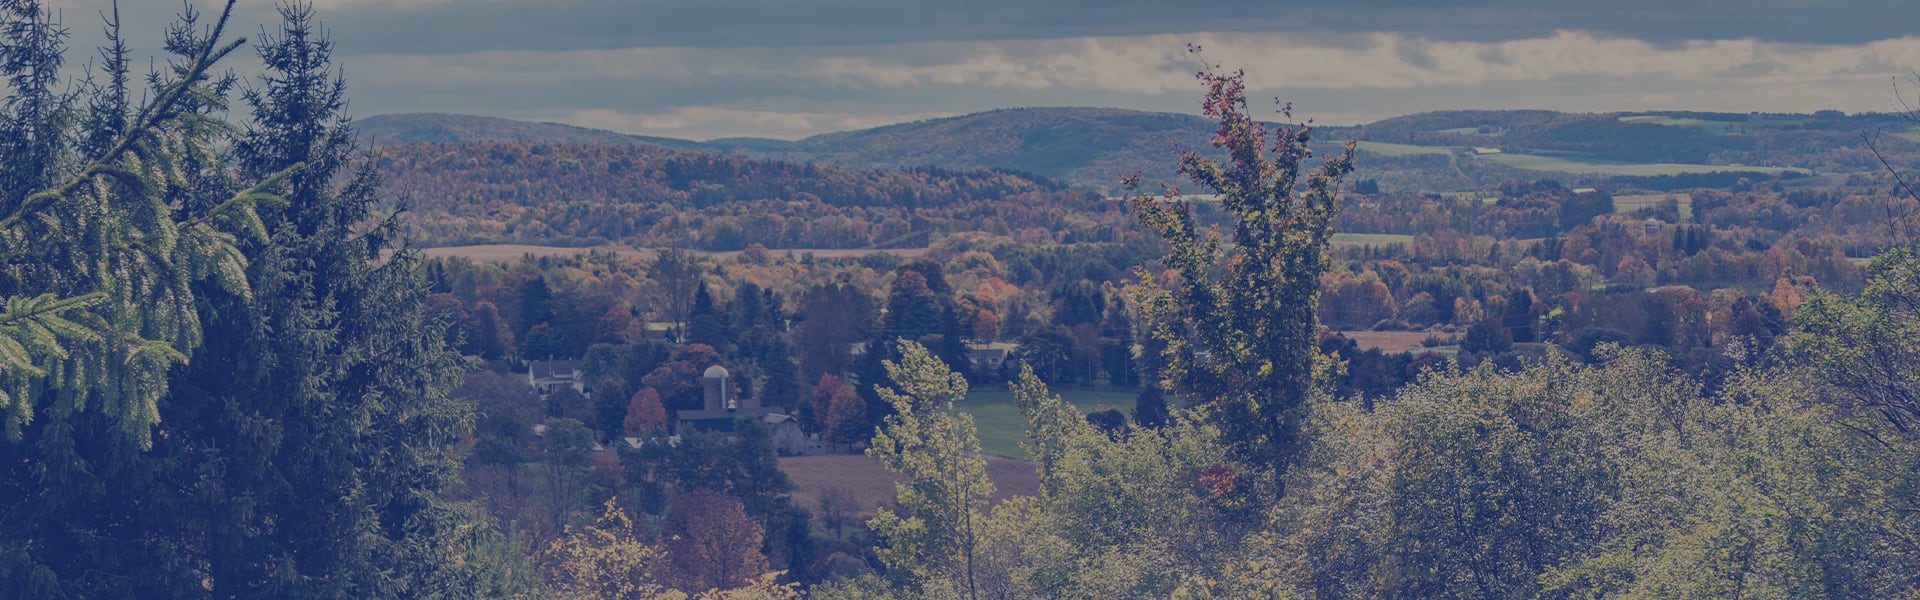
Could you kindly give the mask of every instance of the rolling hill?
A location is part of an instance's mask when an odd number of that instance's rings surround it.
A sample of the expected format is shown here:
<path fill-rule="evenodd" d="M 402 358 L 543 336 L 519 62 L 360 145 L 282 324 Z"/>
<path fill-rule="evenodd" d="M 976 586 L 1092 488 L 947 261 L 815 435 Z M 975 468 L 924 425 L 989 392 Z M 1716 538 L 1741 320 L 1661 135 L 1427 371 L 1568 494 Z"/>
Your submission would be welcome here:
<path fill-rule="evenodd" d="M 1697 185 L 1729 185 L 1736 179 L 1879 171 L 1878 159 L 1860 143 L 1863 136 L 1877 136 L 1882 151 L 1897 165 L 1920 165 L 1920 144 L 1913 125 L 1892 115 L 1699 113 L 1695 112 L 1572 113 L 1535 110 L 1428 112 L 1358 126 L 1321 128 L 1316 136 L 1321 152 L 1337 151 L 1339 141 L 1360 140 L 1359 178 L 1379 180 L 1387 189 L 1434 191 L 1482 189 L 1507 180 L 1552 177 L 1574 184 L 1658 190 Z M 358 122 L 363 138 L 377 146 L 417 143 L 531 142 L 579 145 L 646 146 L 860 169 L 891 169 L 930 166 L 948 170 L 1003 169 L 1030 173 L 1106 194 L 1116 190 L 1119 176 L 1139 171 L 1148 183 L 1177 182 L 1173 158 L 1178 149 L 1206 149 L 1214 126 L 1198 116 L 1104 108 L 1017 108 L 818 135 L 791 142 L 751 137 L 700 141 L 631 135 L 557 124 L 460 115 L 428 114 L 381 115 Z"/>

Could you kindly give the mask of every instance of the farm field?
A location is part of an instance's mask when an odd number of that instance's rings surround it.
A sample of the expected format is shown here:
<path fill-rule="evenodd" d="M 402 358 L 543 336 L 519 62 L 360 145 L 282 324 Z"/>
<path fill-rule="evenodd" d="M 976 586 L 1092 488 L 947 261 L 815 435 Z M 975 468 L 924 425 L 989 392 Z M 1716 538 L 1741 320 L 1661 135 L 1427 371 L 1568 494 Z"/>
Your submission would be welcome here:
<path fill-rule="evenodd" d="M 1017 495 L 1030 495 L 1037 492 L 1039 483 L 1035 465 L 1026 460 L 1026 454 L 1020 445 L 1025 438 L 1025 420 L 1008 390 L 980 390 L 971 392 L 957 407 L 974 415 L 983 453 L 987 455 L 988 476 L 996 485 L 995 502 Z M 863 454 L 781 457 L 779 466 L 794 482 L 793 500 L 800 506 L 817 513 L 822 494 L 837 488 L 844 491 L 855 505 L 854 513 L 862 517 L 871 516 L 875 507 L 892 502 L 894 495 L 893 484 L 899 478 Z M 1133 392 L 1065 389 L 1054 391 L 1085 413 L 1113 408 L 1129 412 L 1134 402 Z"/>
<path fill-rule="evenodd" d="M 1644 194 L 1640 195 L 1613 196 L 1614 212 L 1619 213 L 1630 213 L 1634 211 L 1655 206 L 1671 197 L 1677 202 L 1680 214 L 1684 218 L 1691 218 L 1692 211 L 1690 197 L 1686 194 Z"/>
<path fill-rule="evenodd" d="M 1747 124 L 1743 122 L 1721 121 L 1695 118 L 1675 117 L 1660 115 L 1631 115 L 1618 118 L 1622 122 L 1696 128 L 1709 132 L 1725 135 L 1735 135 L 1743 131 Z"/>
<path fill-rule="evenodd" d="M 1025 438 L 1026 419 L 1014 402 L 1012 394 L 1009 390 L 979 390 L 971 392 L 958 404 L 958 408 L 974 415 L 983 453 L 995 456 L 1019 459 L 1028 458 L 1021 445 Z M 1119 391 L 1056 389 L 1056 393 L 1085 413 L 1105 410 L 1111 408 L 1130 413 L 1137 395 L 1133 392 Z"/>
<path fill-rule="evenodd" d="M 427 257 L 460 257 L 478 261 L 501 261 L 516 260 L 527 255 L 538 256 L 554 256 L 583 254 L 592 251 L 612 252 L 623 256 L 647 258 L 654 256 L 654 250 L 609 245 L 586 247 L 563 247 L 511 244 L 484 244 L 480 245 L 452 246 L 428 248 L 421 250 Z M 927 248 L 906 248 L 902 249 L 773 249 L 772 252 L 783 255 L 790 252 L 796 256 L 809 253 L 818 258 L 843 258 L 863 256 L 875 253 L 891 253 L 906 258 L 913 258 L 923 255 Z M 705 251 L 693 250 L 692 253 L 719 258 L 728 258 L 739 255 L 741 251 Z"/>
<path fill-rule="evenodd" d="M 836 490 L 843 492 L 853 505 L 850 512 L 862 520 L 875 514 L 875 508 L 894 502 L 894 484 L 900 478 L 863 454 L 830 455 L 780 458 L 779 465 L 796 486 L 791 496 L 795 504 L 819 516 L 821 495 Z M 1038 492 L 1039 480 L 1036 464 L 1025 461 L 989 456 L 987 460 L 988 477 L 997 487 L 992 498 L 995 503 L 1017 495 L 1032 495 Z"/>
<path fill-rule="evenodd" d="M 1447 337 L 1446 335 L 1419 331 L 1338 331 L 1338 333 L 1352 340 L 1363 350 L 1375 349 L 1389 353 L 1401 352 L 1421 349 L 1421 343 L 1429 337 L 1437 335 Z"/>
<path fill-rule="evenodd" d="M 1706 173 L 1720 171 L 1754 171 L 1772 174 L 1789 171 L 1805 171 L 1796 168 L 1734 165 L 1720 165 L 1665 163 L 1626 163 L 1588 159 L 1566 156 L 1551 156 L 1527 154 L 1505 153 L 1475 157 L 1522 169 L 1574 173 L 1589 173 L 1609 175 L 1646 176 L 1673 175 L 1687 173 Z"/>
<path fill-rule="evenodd" d="M 1404 156 L 1426 154 L 1449 154 L 1454 150 L 1449 147 L 1423 146 L 1383 142 L 1359 141 L 1355 143 L 1357 149 L 1384 156 Z"/>
<path fill-rule="evenodd" d="M 1335 233 L 1330 240 L 1332 244 L 1352 246 L 1363 245 L 1380 245 L 1396 243 L 1411 243 L 1415 240 L 1415 235 L 1399 234 L 1353 233 Z"/>

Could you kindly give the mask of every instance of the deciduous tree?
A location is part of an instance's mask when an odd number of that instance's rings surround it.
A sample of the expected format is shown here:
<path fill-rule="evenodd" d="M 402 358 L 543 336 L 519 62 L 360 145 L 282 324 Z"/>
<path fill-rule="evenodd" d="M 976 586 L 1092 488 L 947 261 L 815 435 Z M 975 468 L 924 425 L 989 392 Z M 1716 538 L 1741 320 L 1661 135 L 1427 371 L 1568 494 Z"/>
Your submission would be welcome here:
<path fill-rule="evenodd" d="M 995 488 L 987 476 L 972 415 L 954 410 L 967 391 L 967 381 L 915 342 L 900 343 L 901 359 L 884 364 L 898 390 L 882 388 L 878 394 L 895 409 L 875 435 L 867 454 L 907 480 L 895 485 L 900 511 L 882 509 L 869 525 L 883 542 L 877 553 L 895 581 L 911 589 L 970 598 L 978 598 L 974 553 L 979 541 L 982 513 Z"/>
<path fill-rule="evenodd" d="M 665 527 L 665 545 L 681 586 L 692 590 L 729 589 L 744 586 L 768 571 L 767 557 L 761 553 L 765 529 L 746 514 L 738 499 L 704 489 L 681 494 L 675 499 Z"/>
<path fill-rule="evenodd" d="M 1271 473 L 1274 483 L 1306 445 L 1300 427 L 1325 365 L 1315 346 L 1319 324 L 1315 313 L 1321 275 L 1327 268 L 1326 246 L 1331 235 L 1339 182 L 1353 169 L 1353 144 L 1304 175 L 1301 167 L 1310 157 L 1311 126 L 1284 126 L 1271 132 L 1248 112 L 1243 72 L 1224 73 L 1211 65 L 1197 76 L 1208 88 L 1202 113 L 1220 125 L 1212 142 L 1230 157 L 1224 165 L 1194 150 L 1180 156 L 1180 172 L 1221 200 L 1219 206 L 1230 218 L 1231 244 L 1199 227 L 1190 208 L 1173 189 L 1159 195 L 1134 193 L 1127 201 L 1137 218 L 1169 244 L 1166 262 L 1178 278 L 1163 280 L 1143 271 L 1135 296 L 1166 347 L 1167 378 L 1174 392 L 1207 409 L 1240 459 Z"/>

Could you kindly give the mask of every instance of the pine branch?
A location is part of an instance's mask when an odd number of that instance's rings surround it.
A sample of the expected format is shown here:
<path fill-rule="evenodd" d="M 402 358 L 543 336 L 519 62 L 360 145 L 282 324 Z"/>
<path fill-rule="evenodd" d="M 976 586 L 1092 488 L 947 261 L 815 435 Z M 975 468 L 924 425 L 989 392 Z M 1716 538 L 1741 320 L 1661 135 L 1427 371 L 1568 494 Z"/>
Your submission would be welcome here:
<path fill-rule="evenodd" d="M 152 103 L 143 108 L 139 116 L 115 145 L 75 176 L 57 187 L 39 192 L 27 197 L 8 215 L 0 221 L 0 229 L 11 228 L 24 217 L 65 196 L 94 177 L 114 170 L 120 156 L 127 152 L 139 139 L 151 134 L 163 123 L 176 115 L 176 105 L 194 86 L 204 79 L 208 70 L 216 63 L 245 44 L 245 39 L 241 38 L 222 46 L 216 44 L 229 20 L 236 0 L 228 0 L 226 7 L 193 65 L 181 79 L 165 87 Z"/>
<path fill-rule="evenodd" d="M 207 222 L 239 204 L 253 201 L 278 199 L 279 196 L 266 192 L 268 188 L 275 186 L 293 174 L 305 168 L 307 163 L 301 162 L 270 175 L 255 185 L 233 196 L 207 211 L 204 215 L 182 224 L 183 229 L 199 225 Z"/>
<path fill-rule="evenodd" d="M 66 310 L 88 306 L 105 301 L 107 296 L 105 292 L 95 292 L 59 300 L 52 300 L 53 294 L 44 294 L 27 301 L 26 306 L 18 309 L 10 308 L 8 312 L 0 315 L 0 327 L 14 327 L 43 316 L 55 314 Z M 11 304 L 24 300 L 24 298 L 14 298 Z"/>

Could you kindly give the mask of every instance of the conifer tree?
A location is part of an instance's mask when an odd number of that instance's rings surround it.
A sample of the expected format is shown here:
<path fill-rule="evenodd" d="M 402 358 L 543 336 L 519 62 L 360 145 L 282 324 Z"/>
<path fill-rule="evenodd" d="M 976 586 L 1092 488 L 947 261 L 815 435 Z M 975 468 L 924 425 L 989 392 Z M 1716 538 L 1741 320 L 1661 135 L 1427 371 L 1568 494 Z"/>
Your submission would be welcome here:
<path fill-rule="evenodd" d="M 344 86 L 329 67 L 329 44 L 305 6 L 283 6 L 284 25 L 257 48 L 266 68 L 259 84 L 242 95 L 254 118 L 241 134 L 222 121 L 235 78 L 207 74 L 241 43 L 222 41 L 227 12 L 209 27 L 190 8 L 168 33 L 167 48 L 177 59 L 153 78 L 152 100 L 133 108 L 127 100 L 125 50 L 113 46 L 78 133 L 41 102 L 70 103 L 32 90 L 50 89 L 42 76 L 58 66 L 58 32 L 47 29 L 37 1 L 5 1 L 8 66 L 22 103 L 8 106 L 6 178 L 0 295 L 11 299 L 3 337 L 32 341 L 17 353 L 0 345 L 8 394 L 10 439 L 0 446 L 0 597 L 380 597 L 499 594 L 512 578 L 485 571 L 489 560 L 511 557 L 474 512 L 438 499 L 455 466 L 448 451 L 472 413 L 447 398 L 453 367 L 440 324 L 426 319 L 415 254 L 394 245 L 399 233 L 392 220 L 369 224 L 378 184 L 365 168 L 352 172 L 353 140 L 341 115 Z"/>
<path fill-rule="evenodd" d="M 256 46 L 266 72 L 242 94 L 253 120 L 233 144 L 237 170 L 245 177 L 304 165 L 280 187 L 285 200 L 260 213 L 270 238 L 247 245 L 254 299 L 231 295 L 210 298 L 209 326 L 220 338 L 179 375 L 176 402 L 199 422 L 183 423 L 179 449 L 210 474 L 205 483 L 223 490 L 197 499 L 214 518 L 205 557 L 216 594 L 226 596 L 311 594 L 380 597 L 417 594 L 450 582 L 454 535 L 475 525 L 470 512 L 438 499 L 456 467 L 447 450 L 471 424 L 471 408 L 449 400 L 455 355 L 444 344 L 445 323 L 427 320 L 423 307 L 425 289 L 415 253 L 397 244 L 402 235 L 393 217 L 374 221 L 379 183 L 368 164 L 354 162 L 355 143 L 344 115 L 345 85 L 330 65 L 331 45 L 308 6 L 286 5 L 281 28 Z"/>
<path fill-rule="evenodd" d="M 220 95 L 231 81 L 209 77 L 211 66 L 240 46 L 218 40 L 227 16 L 202 32 L 195 13 L 169 32 L 167 47 L 177 60 L 152 78 L 151 100 L 136 107 L 129 104 L 124 49 L 109 48 L 98 79 L 82 87 L 89 108 L 81 114 L 82 93 L 60 91 L 65 32 L 36 0 L 10 0 L 0 4 L 0 72 L 6 79 L 7 94 L 0 111 L 0 293 L 0 429 L 6 441 L 20 443 L 37 416 L 64 421 L 76 415 L 103 418 L 140 447 L 149 445 L 166 368 L 183 360 L 203 339 L 195 309 L 197 281 L 245 295 L 244 259 L 234 247 L 236 236 L 258 234 L 252 203 L 267 197 L 258 186 L 247 188 L 228 178 L 214 152 L 219 126 L 210 115 L 224 108 Z M 109 23 L 109 39 L 118 40 L 117 23 Z"/>

